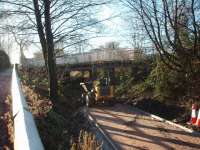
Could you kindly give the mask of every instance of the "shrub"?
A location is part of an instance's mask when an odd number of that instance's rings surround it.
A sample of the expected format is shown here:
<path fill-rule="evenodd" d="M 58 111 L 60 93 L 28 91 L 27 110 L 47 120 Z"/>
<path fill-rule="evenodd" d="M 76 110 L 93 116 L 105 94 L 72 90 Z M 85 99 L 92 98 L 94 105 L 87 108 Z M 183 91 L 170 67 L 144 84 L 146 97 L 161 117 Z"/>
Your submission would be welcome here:
<path fill-rule="evenodd" d="M 116 73 L 116 78 L 118 82 L 118 84 L 115 91 L 117 96 L 126 95 L 127 93 L 129 97 L 134 97 L 139 94 L 145 91 L 145 89 L 151 88 L 148 82 L 150 82 L 147 80 L 146 82 L 146 79 L 149 75 L 151 71 L 154 64 L 153 62 L 154 58 L 152 57 L 147 57 L 146 59 L 142 59 L 140 60 L 134 61 L 130 68 L 118 68 L 117 72 Z"/>
<path fill-rule="evenodd" d="M 178 72 L 168 68 L 165 64 L 158 59 L 156 63 L 152 63 L 154 64 L 152 68 L 153 68 L 147 77 L 145 79 L 146 74 L 142 74 L 144 81 L 137 82 L 132 84 L 129 88 L 128 91 L 128 95 L 131 97 L 136 97 L 147 94 L 160 101 L 169 101 L 169 102 L 177 100 L 188 94 L 188 90 L 190 86 L 189 80 L 188 79 L 185 74 L 186 73 Z"/>
<path fill-rule="evenodd" d="M 158 61 L 156 66 L 151 72 L 149 76 L 146 80 L 145 83 L 149 85 L 150 87 L 154 89 L 154 95 L 160 100 L 172 99 L 173 100 L 177 99 L 181 96 L 183 96 L 185 95 L 187 91 L 187 87 L 189 86 L 189 83 L 188 83 L 184 73 L 178 72 L 168 68 L 167 66 L 160 61 Z"/>
<path fill-rule="evenodd" d="M 96 140 L 95 136 L 90 133 L 82 131 L 81 130 L 78 141 L 77 142 L 73 142 L 71 149 L 72 150 L 101 150 L 102 148 L 101 149 L 101 144 L 99 144 Z"/>
<path fill-rule="evenodd" d="M 10 62 L 9 57 L 4 51 L 0 50 L 0 70 L 2 70 L 6 69 L 10 67 Z"/>

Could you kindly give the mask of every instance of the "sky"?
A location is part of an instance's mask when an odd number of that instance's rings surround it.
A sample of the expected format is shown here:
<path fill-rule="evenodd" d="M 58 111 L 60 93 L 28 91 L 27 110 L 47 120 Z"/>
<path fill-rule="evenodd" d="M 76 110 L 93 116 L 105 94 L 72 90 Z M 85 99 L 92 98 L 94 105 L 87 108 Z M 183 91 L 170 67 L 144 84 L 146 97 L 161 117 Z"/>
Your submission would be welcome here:
<path fill-rule="evenodd" d="M 101 37 L 93 39 L 90 40 L 90 44 L 93 45 L 93 48 L 96 48 L 103 45 L 107 42 L 114 41 L 119 41 L 118 36 L 116 36 L 118 28 L 119 28 L 119 25 L 118 24 L 122 21 L 120 17 L 113 17 L 115 18 L 111 18 L 111 19 L 104 22 L 103 23 L 105 29 L 104 33 L 103 33 L 105 37 Z M 102 9 L 101 13 L 98 16 L 100 20 L 106 20 L 104 19 L 109 18 L 116 15 L 115 14 L 115 13 L 112 7 L 107 6 L 103 6 Z"/>
<path fill-rule="evenodd" d="M 131 48 L 131 44 L 129 43 L 125 37 L 125 34 L 124 34 L 127 23 L 126 22 L 121 16 L 123 8 L 119 7 L 119 5 L 112 4 L 106 5 L 105 5 L 101 7 L 100 12 L 97 16 L 98 19 L 100 20 L 104 20 L 108 18 L 110 18 L 109 20 L 102 22 L 103 27 L 104 27 L 101 35 L 99 35 L 104 37 L 100 37 L 91 39 L 88 41 L 90 46 L 85 49 L 84 51 L 88 51 L 91 49 L 97 48 L 100 46 L 105 45 L 105 43 L 113 41 L 118 42 L 120 43 L 120 47 L 124 47 Z M 11 40 L 12 38 L 12 54 L 10 54 L 12 63 L 13 62 L 18 62 L 19 60 L 19 45 L 17 45 L 14 41 L 14 40 L 11 35 L 10 38 Z M 38 51 L 39 49 L 40 51 L 40 46 L 37 44 L 32 44 L 27 47 L 25 52 L 24 52 L 26 57 L 30 58 L 33 57 L 33 53 Z"/>
<path fill-rule="evenodd" d="M 104 37 L 99 37 L 95 39 L 91 39 L 90 42 L 91 45 L 93 45 L 93 48 L 96 48 L 100 46 L 105 45 L 105 43 L 113 41 L 119 42 L 121 47 L 128 47 L 132 46 L 126 41 L 125 42 L 125 38 L 123 38 L 123 34 L 124 28 L 126 24 L 121 16 L 121 15 L 123 12 L 118 11 L 120 10 L 119 6 L 113 5 L 104 5 L 101 12 L 98 16 L 98 17 L 100 20 L 104 20 L 107 18 L 111 18 L 108 20 L 103 22 L 104 27 L 105 29 L 103 32 Z"/>

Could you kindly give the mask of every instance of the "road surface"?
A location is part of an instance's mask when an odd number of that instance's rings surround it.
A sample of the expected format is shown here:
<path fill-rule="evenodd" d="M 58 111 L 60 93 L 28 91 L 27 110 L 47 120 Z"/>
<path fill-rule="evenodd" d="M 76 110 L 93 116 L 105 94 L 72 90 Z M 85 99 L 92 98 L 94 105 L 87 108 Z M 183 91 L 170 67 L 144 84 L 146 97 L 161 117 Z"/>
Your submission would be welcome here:
<path fill-rule="evenodd" d="M 149 116 L 145 115 L 137 110 L 130 106 L 118 104 L 112 107 L 108 107 L 90 108 L 89 111 L 93 118 L 95 118 L 97 122 L 100 126 L 105 132 L 115 143 L 118 149 L 131 150 L 189 150 L 200 150 L 200 137 L 184 131 L 181 129 L 160 121 L 151 119 Z"/>

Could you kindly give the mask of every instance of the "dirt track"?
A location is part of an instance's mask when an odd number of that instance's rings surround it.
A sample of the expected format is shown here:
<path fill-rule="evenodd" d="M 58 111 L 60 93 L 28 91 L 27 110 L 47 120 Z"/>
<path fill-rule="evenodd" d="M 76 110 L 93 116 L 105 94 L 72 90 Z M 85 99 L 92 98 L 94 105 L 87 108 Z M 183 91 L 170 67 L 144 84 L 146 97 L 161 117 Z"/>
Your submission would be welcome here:
<path fill-rule="evenodd" d="M 11 139 L 10 139 L 8 127 L 10 124 L 8 126 L 9 118 L 10 120 L 10 115 L 9 110 L 10 112 L 10 107 L 7 100 L 7 103 L 6 101 L 8 94 L 9 96 L 10 90 L 11 72 L 12 71 L 8 70 L 4 72 L 0 72 L 0 150 L 8 149 L 12 149 L 12 146 Z"/>
<path fill-rule="evenodd" d="M 116 142 L 116 146 L 120 149 L 133 150 L 137 149 L 140 150 L 171 150 L 175 149 L 180 150 L 200 150 L 200 136 L 195 136 L 182 130 L 182 129 L 178 128 L 157 120 L 154 120 L 138 111 L 132 107 L 125 105 L 116 105 L 113 107 L 92 108 L 89 110 L 91 115 L 95 118 L 98 123 L 105 131 L 111 138 L 112 140 Z"/>

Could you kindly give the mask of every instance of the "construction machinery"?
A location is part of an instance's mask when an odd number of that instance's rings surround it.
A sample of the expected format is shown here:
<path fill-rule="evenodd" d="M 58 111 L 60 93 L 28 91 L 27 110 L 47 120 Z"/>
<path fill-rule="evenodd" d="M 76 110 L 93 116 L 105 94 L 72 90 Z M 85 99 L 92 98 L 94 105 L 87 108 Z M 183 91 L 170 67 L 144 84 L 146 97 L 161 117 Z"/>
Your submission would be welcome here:
<path fill-rule="evenodd" d="M 82 100 L 87 104 L 85 105 L 89 107 L 95 105 L 97 103 L 107 103 L 111 102 L 114 98 L 114 85 L 112 85 L 109 78 L 103 78 L 96 80 L 83 83 L 83 82 L 79 84 L 83 87 Z"/>

